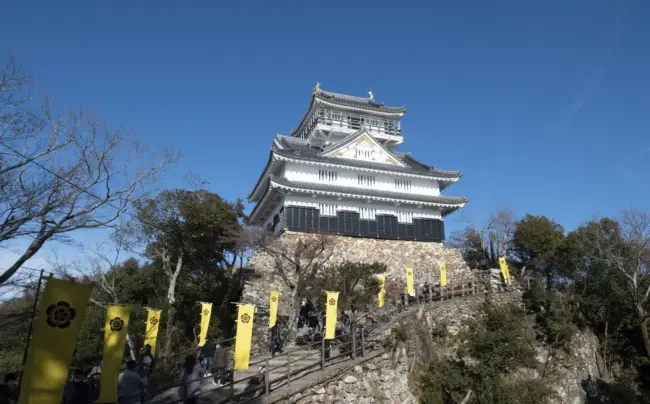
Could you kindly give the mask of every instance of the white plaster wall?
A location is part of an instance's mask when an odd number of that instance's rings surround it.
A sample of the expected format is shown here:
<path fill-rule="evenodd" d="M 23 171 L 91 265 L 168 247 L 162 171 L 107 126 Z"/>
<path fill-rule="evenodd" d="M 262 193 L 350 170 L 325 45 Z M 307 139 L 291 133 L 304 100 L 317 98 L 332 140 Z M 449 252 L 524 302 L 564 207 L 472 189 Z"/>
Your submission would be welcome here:
<path fill-rule="evenodd" d="M 284 176 L 288 179 L 294 181 L 319 183 L 350 187 L 354 189 L 371 189 L 407 194 L 417 195 L 440 196 L 440 191 L 438 181 L 431 179 L 416 178 L 400 175 L 382 174 L 359 170 L 343 169 L 291 162 L 286 162 L 285 167 Z M 337 171 L 337 181 L 319 180 L 319 170 Z M 374 185 L 364 185 L 358 183 L 358 175 L 375 176 L 375 181 Z M 395 187 L 395 179 L 412 181 L 410 189 L 398 188 Z"/>
<path fill-rule="evenodd" d="M 403 205 L 397 206 L 388 203 L 384 204 L 378 202 L 366 203 L 361 200 L 339 200 L 334 197 L 319 196 L 316 198 L 304 195 L 287 195 L 285 198 L 285 206 L 294 206 L 320 208 L 322 216 L 330 215 L 335 217 L 335 212 L 343 210 L 350 210 L 359 212 L 362 219 L 374 220 L 376 215 L 388 214 L 397 216 L 399 222 L 406 223 L 412 223 L 412 219 L 417 218 L 437 219 L 442 221 L 442 216 L 440 211 L 434 208 L 425 207 L 421 208 Z M 320 206 L 322 205 L 328 205 L 328 207 Z M 331 209 L 332 205 L 335 210 Z"/>

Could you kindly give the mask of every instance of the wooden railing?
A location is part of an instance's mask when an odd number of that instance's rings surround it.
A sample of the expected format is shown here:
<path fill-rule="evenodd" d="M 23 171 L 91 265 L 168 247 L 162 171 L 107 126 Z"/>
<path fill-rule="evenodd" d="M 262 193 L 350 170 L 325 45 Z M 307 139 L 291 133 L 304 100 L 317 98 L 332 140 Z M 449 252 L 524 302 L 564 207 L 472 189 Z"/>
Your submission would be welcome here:
<path fill-rule="evenodd" d="M 320 340 L 290 349 L 272 358 L 267 357 L 249 362 L 249 368 L 264 365 L 264 372 L 235 380 L 235 371 L 228 370 L 228 383 L 217 389 L 202 392 L 200 396 L 226 393 L 224 398 L 210 400 L 214 403 L 220 404 L 231 403 L 246 403 L 258 399 L 259 395 L 267 395 L 285 386 L 291 386 L 292 382 L 316 371 L 323 371 L 332 365 L 366 357 L 369 353 L 383 349 L 381 336 L 394 324 L 413 308 L 468 296 L 491 293 L 505 293 L 513 291 L 513 286 L 503 284 L 495 290 L 481 282 L 473 281 L 449 283 L 443 287 L 437 285 L 416 292 L 414 296 L 403 294 L 395 299 L 395 308 L 366 314 L 352 324 L 350 333 L 340 335 L 331 340 Z M 249 380 L 261 377 L 263 381 L 257 387 L 246 389 Z M 271 372 L 284 369 L 281 376 L 271 379 Z M 182 398 L 165 402 L 165 404 L 173 404 L 182 403 Z M 272 361 L 277 362 L 278 358 L 285 363 L 271 366 Z M 333 348 L 338 349 L 338 354 L 332 355 Z M 313 362 L 304 363 L 306 359 L 313 358 Z M 203 377 L 210 380 L 214 375 Z M 168 387 L 179 387 L 178 383 Z"/>

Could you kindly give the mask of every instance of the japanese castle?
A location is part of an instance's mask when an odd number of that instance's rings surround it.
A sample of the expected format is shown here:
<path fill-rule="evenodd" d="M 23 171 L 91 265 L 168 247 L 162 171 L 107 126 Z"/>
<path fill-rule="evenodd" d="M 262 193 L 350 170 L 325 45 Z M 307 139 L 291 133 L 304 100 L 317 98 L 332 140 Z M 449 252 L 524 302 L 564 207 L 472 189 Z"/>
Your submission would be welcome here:
<path fill-rule="evenodd" d="M 256 204 L 250 216 L 251 223 L 278 234 L 285 231 L 314 232 L 369 238 L 441 242 L 445 239 L 443 220 L 445 216 L 466 205 L 466 197 L 441 196 L 442 191 L 461 178 L 460 172 L 442 170 L 418 161 L 408 153 L 395 151 L 404 140 L 400 122 L 406 111 L 405 107 L 389 107 L 375 101 L 371 91 L 367 98 L 339 94 L 322 90 L 318 83 L 313 91 L 309 108 L 297 128 L 288 135 L 277 135 L 272 144 L 268 161 L 252 192 L 248 196 L 248 201 Z"/>

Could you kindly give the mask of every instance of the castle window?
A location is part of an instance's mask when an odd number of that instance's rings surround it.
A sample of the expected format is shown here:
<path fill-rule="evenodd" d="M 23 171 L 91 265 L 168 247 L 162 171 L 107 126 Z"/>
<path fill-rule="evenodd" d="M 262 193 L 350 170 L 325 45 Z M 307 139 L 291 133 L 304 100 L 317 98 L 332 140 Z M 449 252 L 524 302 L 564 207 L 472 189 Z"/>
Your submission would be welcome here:
<path fill-rule="evenodd" d="M 322 181 L 335 182 L 337 179 L 337 172 L 335 171 L 323 170 L 319 170 L 319 180 Z"/>
<path fill-rule="evenodd" d="M 412 185 L 410 180 L 396 179 L 395 180 L 395 188 L 397 189 L 410 190 Z"/>
<path fill-rule="evenodd" d="M 330 204 L 319 204 L 320 217 L 321 216 L 336 216 L 337 214 L 337 209 L 336 205 Z"/>
<path fill-rule="evenodd" d="M 355 150 L 355 158 L 370 159 L 374 156 L 373 155 L 372 150 L 357 150 L 359 149 Z"/>
<path fill-rule="evenodd" d="M 358 174 L 358 185 L 374 186 L 376 183 L 375 177 L 373 176 Z"/>

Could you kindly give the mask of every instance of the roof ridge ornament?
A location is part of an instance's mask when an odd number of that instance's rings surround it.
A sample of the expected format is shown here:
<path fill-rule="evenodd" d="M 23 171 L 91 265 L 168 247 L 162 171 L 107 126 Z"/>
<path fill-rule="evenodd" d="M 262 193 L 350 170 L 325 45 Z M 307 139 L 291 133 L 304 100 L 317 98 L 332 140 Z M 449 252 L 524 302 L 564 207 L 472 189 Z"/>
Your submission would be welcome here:
<path fill-rule="evenodd" d="M 317 80 L 316 85 L 313 90 L 313 93 L 316 93 L 321 91 L 320 84 Z"/>
<path fill-rule="evenodd" d="M 368 91 L 368 93 L 370 101 L 374 102 L 374 95 L 372 91 L 370 91 L 372 90 Z"/>

